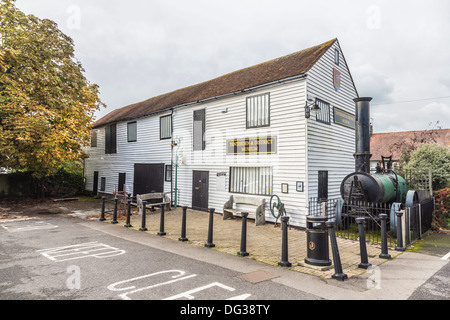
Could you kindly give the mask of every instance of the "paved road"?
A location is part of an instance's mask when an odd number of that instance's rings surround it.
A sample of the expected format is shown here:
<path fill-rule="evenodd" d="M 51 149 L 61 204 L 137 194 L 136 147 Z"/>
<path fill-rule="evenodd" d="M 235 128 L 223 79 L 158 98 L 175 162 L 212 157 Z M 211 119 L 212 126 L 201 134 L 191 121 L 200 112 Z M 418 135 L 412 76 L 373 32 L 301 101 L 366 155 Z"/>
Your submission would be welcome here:
<path fill-rule="evenodd" d="M 247 258 L 239 258 L 213 250 L 194 246 L 105 223 L 68 218 L 64 215 L 54 216 L 38 216 L 30 220 L 0 222 L 0 300 L 24 299 L 37 300 L 53 299 L 58 300 L 117 300 L 121 299 L 148 300 L 177 299 L 210 300 L 242 299 L 253 301 L 339 299 L 448 299 L 449 264 L 437 257 L 416 253 L 406 253 L 380 266 L 381 268 L 360 277 L 353 277 L 343 283 L 335 280 L 327 280 L 259 263 Z M 269 279 L 264 281 L 266 274 Z"/>
<path fill-rule="evenodd" d="M 239 278 L 243 273 L 182 256 L 103 233 L 83 225 L 83 221 L 59 217 L 6 222 L 0 224 L 0 299 L 4 300 L 17 299 L 84 299 L 132 299 L 136 300 L 187 299 L 213 299 L 217 300 L 234 299 L 260 300 L 285 299 L 319 299 L 318 297 L 271 281 L 263 281 L 255 283 Z M 88 222 L 92 224 L 102 224 L 98 222 Z"/>
<path fill-rule="evenodd" d="M 437 272 L 422 285 L 409 297 L 409 300 L 450 300 L 450 265 L 448 262 L 442 269 Z"/>
<path fill-rule="evenodd" d="M 409 298 L 409 300 L 450 300 L 450 263 L 447 263 L 437 272 L 416 290 L 414 292 Z M 444 233 L 432 233 L 424 237 L 417 245 L 418 249 L 415 251 L 420 253 L 439 257 L 443 260 L 450 261 L 450 234 Z"/>

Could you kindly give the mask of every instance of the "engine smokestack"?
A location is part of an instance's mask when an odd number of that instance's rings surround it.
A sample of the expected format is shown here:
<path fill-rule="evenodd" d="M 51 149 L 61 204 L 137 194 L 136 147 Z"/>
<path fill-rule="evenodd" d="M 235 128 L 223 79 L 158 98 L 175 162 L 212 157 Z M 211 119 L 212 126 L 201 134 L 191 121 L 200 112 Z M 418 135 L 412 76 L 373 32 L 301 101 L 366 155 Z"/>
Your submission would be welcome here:
<path fill-rule="evenodd" d="M 355 162 L 355 172 L 361 172 L 370 173 L 370 159 L 372 155 L 370 152 L 370 104 L 369 104 L 372 99 L 371 97 L 363 97 L 359 98 L 354 98 L 356 114 L 356 128 L 355 137 L 356 149 L 354 154 Z"/>

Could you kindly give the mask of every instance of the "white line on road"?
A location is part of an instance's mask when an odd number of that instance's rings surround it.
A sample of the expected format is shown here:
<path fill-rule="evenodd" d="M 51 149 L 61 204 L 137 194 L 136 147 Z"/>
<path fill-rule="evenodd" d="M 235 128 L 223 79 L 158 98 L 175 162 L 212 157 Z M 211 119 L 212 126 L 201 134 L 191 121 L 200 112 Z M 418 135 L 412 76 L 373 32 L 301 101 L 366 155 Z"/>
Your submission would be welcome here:
<path fill-rule="evenodd" d="M 443 260 L 448 260 L 446 259 L 450 258 L 450 252 L 448 253 L 441 258 Z"/>

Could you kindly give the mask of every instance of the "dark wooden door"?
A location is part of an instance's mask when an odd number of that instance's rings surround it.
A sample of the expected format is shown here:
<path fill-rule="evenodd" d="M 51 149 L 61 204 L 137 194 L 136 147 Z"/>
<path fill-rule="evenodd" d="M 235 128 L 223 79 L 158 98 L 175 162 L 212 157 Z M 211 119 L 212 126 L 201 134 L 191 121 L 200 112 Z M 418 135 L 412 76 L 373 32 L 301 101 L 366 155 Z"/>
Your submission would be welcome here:
<path fill-rule="evenodd" d="M 119 193 L 120 191 L 124 191 L 124 186 L 126 183 L 126 173 L 119 173 L 118 184 L 118 189 Z"/>
<path fill-rule="evenodd" d="M 209 171 L 193 171 L 193 178 L 192 201 L 192 208 L 196 210 L 201 210 L 208 211 L 208 200 L 209 192 L 208 194 L 209 184 Z"/>
<path fill-rule="evenodd" d="M 98 171 L 94 171 L 93 190 L 93 195 L 97 195 L 98 193 L 98 179 L 99 173 Z"/>
<path fill-rule="evenodd" d="M 133 196 L 136 196 L 138 194 L 143 194 L 155 192 L 164 192 L 164 164 L 134 164 L 134 171 Z"/>
<path fill-rule="evenodd" d="M 318 171 L 318 197 L 319 201 L 326 201 L 328 198 L 328 171 Z"/>

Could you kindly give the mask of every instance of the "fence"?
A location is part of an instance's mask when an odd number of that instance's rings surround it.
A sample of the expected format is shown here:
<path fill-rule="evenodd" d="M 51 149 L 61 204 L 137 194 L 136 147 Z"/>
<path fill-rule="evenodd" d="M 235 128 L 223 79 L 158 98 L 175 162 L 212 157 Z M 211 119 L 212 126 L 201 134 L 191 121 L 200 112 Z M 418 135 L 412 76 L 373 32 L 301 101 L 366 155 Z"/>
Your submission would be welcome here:
<path fill-rule="evenodd" d="M 421 238 L 422 234 L 426 232 L 431 229 L 432 215 L 434 208 L 434 198 L 413 205 L 405 208 L 405 230 L 409 230 L 405 234 L 405 243 L 407 244 L 411 243 L 416 240 Z"/>
<path fill-rule="evenodd" d="M 432 172 L 430 168 L 422 168 L 408 169 L 401 167 L 397 167 L 396 170 L 398 174 L 404 178 L 407 182 L 409 189 L 426 191 L 430 196 L 433 194 L 432 185 Z"/>
<path fill-rule="evenodd" d="M 347 239 L 356 240 L 359 238 L 358 226 L 355 220 L 358 217 L 363 217 L 367 220 L 365 224 L 366 230 L 366 241 L 373 243 L 381 243 L 381 224 L 379 215 L 383 213 L 388 215 L 387 224 L 387 238 L 388 246 L 393 247 L 397 245 L 397 222 L 395 212 L 403 208 L 394 204 L 368 203 L 359 201 L 349 202 L 345 202 L 341 199 L 329 199 L 325 202 L 320 201 L 316 198 L 310 198 L 309 203 L 309 215 L 318 216 L 325 216 L 330 220 L 335 221 L 335 228 L 336 236 Z M 434 208 L 434 198 L 404 208 L 404 230 L 408 230 L 408 232 L 403 232 L 404 243 L 409 244 L 418 239 L 427 231 L 431 228 L 432 215 Z"/>

